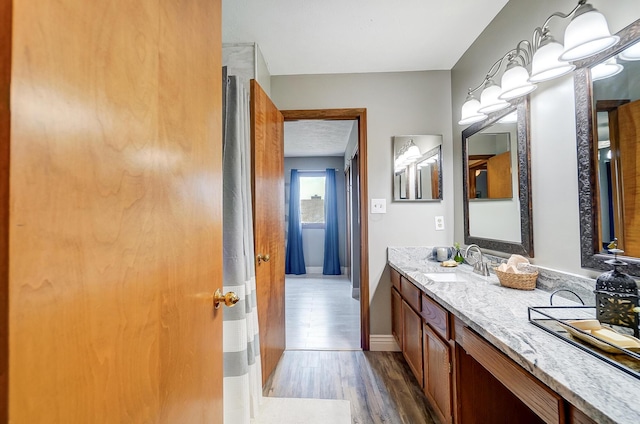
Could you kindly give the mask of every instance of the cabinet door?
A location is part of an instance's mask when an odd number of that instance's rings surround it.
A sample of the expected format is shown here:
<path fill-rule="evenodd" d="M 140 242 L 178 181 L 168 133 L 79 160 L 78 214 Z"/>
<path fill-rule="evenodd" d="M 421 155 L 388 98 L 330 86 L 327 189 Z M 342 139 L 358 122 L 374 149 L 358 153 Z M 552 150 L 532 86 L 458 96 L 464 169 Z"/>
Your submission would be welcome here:
<path fill-rule="evenodd" d="M 441 422 L 446 423 L 451 423 L 451 375 L 450 346 L 446 343 L 427 325 L 423 324 L 424 378 L 424 392 L 439 417 Z"/>
<path fill-rule="evenodd" d="M 420 387 L 423 387 L 423 369 L 422 336 L 422 318 L 403 299 L 402 304 L 403 332 L 403 354 L 408 364 L 416 377 Z"/>
<path fill-rule="evenodd" d="M 392 333 L 401 350 L 403 349 L 403 339 L 402 341 L 403 334 L 402 330 L 403 326 L 402 311 L 402 299 L 396 288 L 391 288 L 392 298 Z"/>

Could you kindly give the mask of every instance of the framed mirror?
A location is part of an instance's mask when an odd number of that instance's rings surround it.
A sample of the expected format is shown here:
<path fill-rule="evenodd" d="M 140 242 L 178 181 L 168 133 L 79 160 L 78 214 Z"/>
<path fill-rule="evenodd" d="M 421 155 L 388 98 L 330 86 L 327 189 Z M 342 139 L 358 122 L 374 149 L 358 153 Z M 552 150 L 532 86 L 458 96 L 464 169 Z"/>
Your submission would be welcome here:
<path fill-rule="evenodd" d="M 618 238 L 618 248 L 625 251 L 623 260 L 630 265 L 624 271 L 640 277 L 640 18 L 618 33 L 621 42 L 604 52 L 577 64 L 574 77 L 576 108 L 579 202 L 581 237 L 581 251 L 582 267 L 605 270 L 612 269 L 605 261 L 613 258 L 606 247 L 614 238 Z"/>
<path fill-rule="evenodd" d="M 442 200 L 442 135 L 403 135 L 393 137 L 393 157 L 394 161 L 393 186 L 393 201 L 437 201 Z"/>
<path fill-rule="evenodd" d="M 484 248 L 502 252 L 519 254 L 530 257 L 534 256 L 531 206 L 528 97 L 515 102 L 508 108 L 490 115 L 487 120 L 471 125 L 462 132 L 464 230 L 465 244 L 474 244 Z"/>

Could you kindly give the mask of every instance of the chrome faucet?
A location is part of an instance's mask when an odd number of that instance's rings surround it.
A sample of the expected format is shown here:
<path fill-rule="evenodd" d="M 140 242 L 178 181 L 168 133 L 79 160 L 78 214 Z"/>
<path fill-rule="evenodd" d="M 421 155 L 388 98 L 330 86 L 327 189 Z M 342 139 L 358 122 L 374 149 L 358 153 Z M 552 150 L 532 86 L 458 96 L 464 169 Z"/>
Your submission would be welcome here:
<path fill-rule="evenodd" d="M 472 264 L 474 269 L 473 268 L 473 272 L 483 276 L 489 276 L 490 274 L 489 268 L 487 263 L 483 259 L 483 255 L 479 246 L 475 244 L 470 244 L 467 248 L 465 252 L 465 261 L 471 265 L 467 259 L 468 259 L 470 251 L 473 247 L 478 252 L 479 258 L 476 262 Z"/>

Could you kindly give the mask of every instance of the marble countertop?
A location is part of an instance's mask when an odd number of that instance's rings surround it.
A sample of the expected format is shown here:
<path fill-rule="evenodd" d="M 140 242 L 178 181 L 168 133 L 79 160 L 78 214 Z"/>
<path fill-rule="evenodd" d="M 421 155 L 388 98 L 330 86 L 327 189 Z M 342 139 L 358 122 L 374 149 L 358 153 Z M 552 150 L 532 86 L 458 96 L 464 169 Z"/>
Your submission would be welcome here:
<path fill-rule="evenodd" d="M 640 423 L 640 379 L 635 378 L 593 356 L 531 324 L 528 318 L 528 306 L 548 306 L 550 293 L 542 290 L 524 291 L 501 287 L 495 275 L 484 277 L 473 273 L 470 266 L 464 265 L 454 268 L 443 268 L 436 262 L 427 260 L 432 247 L 388 247 L 388 263 L 444 307 L 500 350 L 561 396 L 599 423 Z M 433 275 L 429 278 L 430 273 L 455 273 L 461 281 L 445 282 Z M 562 300 L 563 304 L 571 304 L 569 300 Z"/>

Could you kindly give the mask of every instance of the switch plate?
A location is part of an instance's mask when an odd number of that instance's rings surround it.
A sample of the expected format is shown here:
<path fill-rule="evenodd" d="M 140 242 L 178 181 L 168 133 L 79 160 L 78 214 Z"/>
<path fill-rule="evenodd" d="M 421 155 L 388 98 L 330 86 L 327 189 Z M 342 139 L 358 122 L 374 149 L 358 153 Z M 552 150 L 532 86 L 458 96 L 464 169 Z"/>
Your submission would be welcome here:
<path fill-rule="evenodd" d="M 445 228 L 444 221 L 444 217 L 442 216 L 435 216 L 435 230 L 438 231 L 443 231 Z"/>
<path fill-rule="evenodd" d="M 371 212 L 372 214 L 381 213 L 386 213 L 386 199 L 371 199 Z"/>

